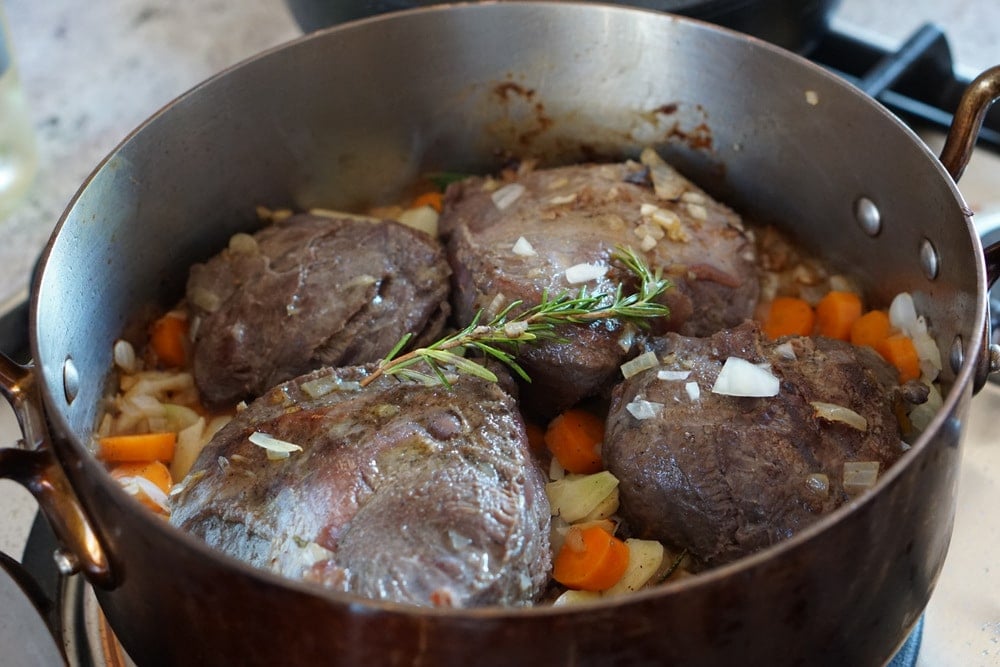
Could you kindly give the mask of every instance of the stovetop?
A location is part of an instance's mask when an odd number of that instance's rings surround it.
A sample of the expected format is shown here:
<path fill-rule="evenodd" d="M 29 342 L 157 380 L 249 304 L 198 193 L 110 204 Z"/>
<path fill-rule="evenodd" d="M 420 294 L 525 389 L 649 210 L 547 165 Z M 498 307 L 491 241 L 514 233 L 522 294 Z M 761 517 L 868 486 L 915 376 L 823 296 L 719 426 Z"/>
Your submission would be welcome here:
<path fill-rule="evenodd" d="M 916 667 L 950 667 L 1000 664 L 1000 568 L 992 567 L 1000 548 L 1000 516 L 994 510 L 1000 506 L 1000 447 L 993 424 L 1000 413 L 1000 383 L 990 383 L 972 402 L 965 439 L 956 522 L 948 558 L 920 628 L 907 648 L 919 648 Z M 863 88 L 916 127 L 929 145 L 939 150 L 954 102 L 971 74 L 954 66 L 948 40 L 935 25 L 917 27 L 898 49 L 862 30 L 849 30 L 835 20 L 834 29 L 810 56 Z M 71 665 L 125 665 L 125 656 L 114 652 L 113 643 L 103 628 L 99 609 L 82 580 L 60 578 L 53 565 L 51 535 L 43 522 L 35 520 L 35 504 L 26 491 L 7 481 L 0 480 L 0 504 L 6 514 L 0 518 L 0 546 L 16 555 L 25 547 L 23 561 L 38 579 L 44 594 L 55 602 L 44 611 L 48 621 L 60 628 L 59 639 L 68 653 Z M 986 131 L 959 187 L 974 211 L 981 234 L 1000 236 L 1000 107 L 988 115 Z M 24 336 L 27 329 L 27 307 L 20 297 L 0 308 L 0 349 L 23 356 Z M 0 444 L 16 440 L 17 428 L 7 407 L 0 402 Z M 902 2 L 903 12 L 914 3 Z M 914 664 L 911 658 L 899 664 Z"/>

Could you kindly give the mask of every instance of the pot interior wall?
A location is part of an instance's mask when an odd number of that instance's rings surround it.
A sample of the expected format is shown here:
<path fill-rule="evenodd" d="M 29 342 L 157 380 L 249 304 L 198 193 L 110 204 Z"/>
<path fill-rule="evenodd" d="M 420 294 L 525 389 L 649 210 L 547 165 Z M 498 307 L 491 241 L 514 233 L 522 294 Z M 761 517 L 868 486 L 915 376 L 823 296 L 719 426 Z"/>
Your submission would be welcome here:
<path fill-rule="evenodd" d="M 170 306 L 182 293 L 187 265 L 216 253 L 233 233 L 256 226 L 255 206 L 349 208 L 390 201 L 421 174 L 438 170 L 473 172 L 496 169 L 508 156 L 537 156 L 545 164 L 636 155 L 644 145 L 654 145 L 698 183 L 753 219 L 780 222 L 810 247 L 858 275 L 882 303 L 901 290 L 911 291 L 935 328 L 946 356 L 955 336 L 972 341 L 982 314 L 981 273 L 975 266 L 979 243 L 961 212 L 957 192 L 935 160 L 901 124 L 839 80 L 779 49 L 704 25 L 658 14 L 595 5 L 510 3 L 432 9 L 369 20 L 315 34 L 245 64 L 201 86 L 150 120 L 102 164 L 77 195 L 49 246 L 34 295 L 33 350 L 56 429 L 86 441 L 95 421 L 114 340 L 125 332 L 139 339 L 143 313 Z M 859 227 L 854 210 L 860 197 L 870 198 L 881 210 L 882 232 L 873 238 Z M 939 252 L 939 274 L 928 279 L 918 261 L 925 237 Z M 62 378 L 67 358 L 84 380 L 72 402 L 67 401 Z M 98 465 L 85 456 L 73 476 L 90 475 L 92 484 Z"/>

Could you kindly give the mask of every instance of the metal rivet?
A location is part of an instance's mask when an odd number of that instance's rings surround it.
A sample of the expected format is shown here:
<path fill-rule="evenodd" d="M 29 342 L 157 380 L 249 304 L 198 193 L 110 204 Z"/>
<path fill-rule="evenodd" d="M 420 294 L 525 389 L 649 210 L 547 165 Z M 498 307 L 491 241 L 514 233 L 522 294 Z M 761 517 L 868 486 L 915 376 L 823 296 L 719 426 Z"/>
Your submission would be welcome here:
<path fill-rule="evenodd" d="M 949 360 L 953 373 L 958 374 L 964 362 L 964 343 L 960 335 L 955 337 L 951 346 L 949 357 Z"/>
<path fill-rule="evenodd" d="M 80 571 L 80 563 L 78 558 L 72 553 L 64 549 L 60 548 L 53 551 L 53 559 L 58 570 L 63 576 L 70 576 Z"/>
<path fill-rule="evenodd" d="M 870 236 L 875 237 L 881 232 L 881 214 L 875 203 L 869 198 L 863 196 L 858 198 L 855 204 L 855 217 L 864 232 Z"/>
<path fill-rule="evenodd" d="M 79 393 L 80 385 L 80 381 L 79 374 L 71 357 L 67 357 L 63 365 L 63 385 L 64 393 L 67 403 L 71 404 Z"/>
<path fill-rule="evenodd" d="M 925 238 L 922 242 L 920 248 L 920 262 L 926 277 L 932 281 L 937 277 L 939 269 L 939 256 L 935 247 L 931 241 Z"/>

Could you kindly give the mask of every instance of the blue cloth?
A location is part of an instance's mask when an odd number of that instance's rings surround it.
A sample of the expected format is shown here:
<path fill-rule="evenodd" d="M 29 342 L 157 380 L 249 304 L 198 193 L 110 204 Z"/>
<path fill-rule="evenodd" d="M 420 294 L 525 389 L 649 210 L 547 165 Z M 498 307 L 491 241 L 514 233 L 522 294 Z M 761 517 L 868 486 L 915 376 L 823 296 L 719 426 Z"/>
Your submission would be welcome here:
<path fill-rule="evenodd" d="M 924 619 L 922 616 L 915 626 L 910 635 L 892 660 L 889 662 L 887 667 L 915 667 L 922 638 Z"/>

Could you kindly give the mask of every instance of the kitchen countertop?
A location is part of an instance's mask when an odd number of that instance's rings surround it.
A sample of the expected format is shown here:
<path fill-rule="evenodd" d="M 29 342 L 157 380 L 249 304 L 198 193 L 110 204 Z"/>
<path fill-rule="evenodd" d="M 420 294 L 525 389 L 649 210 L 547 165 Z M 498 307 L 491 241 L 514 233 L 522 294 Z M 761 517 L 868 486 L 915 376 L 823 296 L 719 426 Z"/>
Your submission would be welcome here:
<path fill-rule="evenodd" d="M 0 308 L 24 298 L 31 266 L 77 188 L 100 161 L 134 128 L 173 98 L 217 72 L 263 50 L 292 39 L 301 34 L 281 0 L 187 0 L 178 3 L 171 0 L 7 0 L 5 7 L 11 40 L 34 122 L 40 157 L 39 173 L 23 204 L 0 224 Z M 891 48 L 923 23 L 931 20 L 946 30 L 961 73 L 970 75 L 1000 62 L 1000 4 L 993 0 L 965 0 L 947 3 L 936 0 L 843 0 L 833 25 L 870 34 Z M 970 617 L 937 619 L 933 598 L 919 666 L 1000 665 L 1000 600 L 985 614 L 973 611 Z M 35 507 L 29 495 L 11 482 L 0 479 L 0 549 L 19 557 Z M 989 638 L 974 652 L 952 652 L 953 629 L 961 622 L 982 624 L 977 630 Z M 1000 463 L 996 467 L 974 471 L 961 493 L 968 495 L 997 488 Z M 988 415 L 1000 409 L 1000 392 L 991 389 L 978 401 L 989 402 Z M 969 426 L 984 441 L 991 440 L 991 425 L 981 420 Z M 11 432 L 2 426 L 11 419 L 8 408 L 0 404 L 0 433 Z M 968 187 L 997 189 L 992 171 L 989 180 Z M 964 559 L 953 567 L 967 567 Z M 974 209 L 977 200 L 967 195 Z"/>

